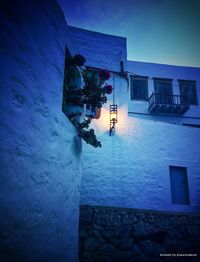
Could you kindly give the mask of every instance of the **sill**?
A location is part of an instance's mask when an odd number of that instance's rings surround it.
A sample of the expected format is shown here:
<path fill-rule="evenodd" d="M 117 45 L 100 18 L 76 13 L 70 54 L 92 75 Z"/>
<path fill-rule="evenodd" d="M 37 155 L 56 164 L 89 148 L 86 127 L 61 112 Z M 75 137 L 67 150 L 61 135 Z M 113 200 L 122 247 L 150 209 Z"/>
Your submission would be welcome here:
<path fill-rule="evenodd" d="M 135 99 L 133 100 L 129 100 L 132 102 L 148 102 L 148 100 Z"/>

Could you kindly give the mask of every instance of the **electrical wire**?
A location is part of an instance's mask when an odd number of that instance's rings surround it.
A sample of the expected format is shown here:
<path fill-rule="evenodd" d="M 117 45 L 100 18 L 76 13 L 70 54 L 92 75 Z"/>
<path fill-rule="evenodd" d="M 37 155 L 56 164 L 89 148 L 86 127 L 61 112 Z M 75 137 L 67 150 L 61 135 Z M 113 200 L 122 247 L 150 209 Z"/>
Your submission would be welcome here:
<path fill-rule="evenodd" d="M 115 104 L 115 77 L 113 73 L 113 104 Z"/>

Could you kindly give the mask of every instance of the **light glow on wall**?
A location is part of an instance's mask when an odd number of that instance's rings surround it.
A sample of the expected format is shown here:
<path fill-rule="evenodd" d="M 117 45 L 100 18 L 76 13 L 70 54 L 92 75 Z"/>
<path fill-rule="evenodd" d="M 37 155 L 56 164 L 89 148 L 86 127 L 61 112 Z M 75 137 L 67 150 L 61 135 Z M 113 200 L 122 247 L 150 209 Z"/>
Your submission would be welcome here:
<path fill-rule="evenodd" d="M 101 133 L 108 132 L 110 120 L 110 113 L 108 108 L 102 107 L 101 110 L 101 115 L 99 119 L 95 120 L 95 119 L 93 120 L 95 127 L 96 127 L 98 132 Z"/>
<path fill-rule="evenodd" d="M 101 115 L 99 119 L 97 120 L 93 119 L 94 125 L 99 133 L 105 133 L 105 132 L 109 133 L 110 121 L 110 112 L 108 107 L 105 107 L 101 108 Z M 125 129 L 128 129 L 128 124 L 127 107 L 125 106 L 121 106 L 123 107 L 118 107 L 118 121 L 116 125 L 115 126 L 115 130 L 116 134 L 121 135 L 124 133 Z"/>

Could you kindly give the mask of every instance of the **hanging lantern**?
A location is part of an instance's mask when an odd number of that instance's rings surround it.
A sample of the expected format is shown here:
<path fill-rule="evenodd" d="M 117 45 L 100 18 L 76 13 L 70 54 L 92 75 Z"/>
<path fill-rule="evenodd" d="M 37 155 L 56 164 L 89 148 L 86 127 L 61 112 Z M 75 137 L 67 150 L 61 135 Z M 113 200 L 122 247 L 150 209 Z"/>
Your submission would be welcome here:
<path fill-rule="evenodd" d="M 110 133 L 109 131 L 110 136 L 112 135 L 115 129 L 115 125 L 118 121 L 117 116 L 117 105 L 115 104 L 111 105 L 110 106 Z"/>

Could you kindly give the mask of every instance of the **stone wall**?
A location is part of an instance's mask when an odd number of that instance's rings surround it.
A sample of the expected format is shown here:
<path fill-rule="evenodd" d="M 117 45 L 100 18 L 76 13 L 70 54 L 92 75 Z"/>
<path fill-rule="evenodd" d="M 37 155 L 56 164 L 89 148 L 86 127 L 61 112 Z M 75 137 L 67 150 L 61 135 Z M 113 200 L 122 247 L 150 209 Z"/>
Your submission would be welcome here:
<path fill-rule="evenodd" d="M 191 254 L 195 255 L 194 259 L 200 255 L 200 214 L 193 214 L 151 211 L 135 209 L 131 209 L 108 207 L 82 205 L 80 209 L 80 224 L 79 229 L 80 235 L 79 242 L 80 262 L 105 261 L 128 261 L 160 261 L 161 258 L 160 255 L 168 254 L 172 256 L 181 256 L 181 254 Z M 169 261 L 175 257 L 168 257 Z"/>
<path fill-rule="evenodd" d="M 0 51 L 0 62 L 1 66 L 0 77 L 0 191 L 0 261 L 67 261 L 72 262 L 77 261 L 78 249 L 78 230 L 80 182 L 82 170 L 81 161 L 81 143 L 74 128 L 62 111 L 63 82 L 64 78 L 65 46 L 71 42 L 68 35 L 67 26 L 63 13 L 55 0 L 15 0 L 9 1 L 5 0 L 0 2 L 0 28 L 1 32 Z"/>

